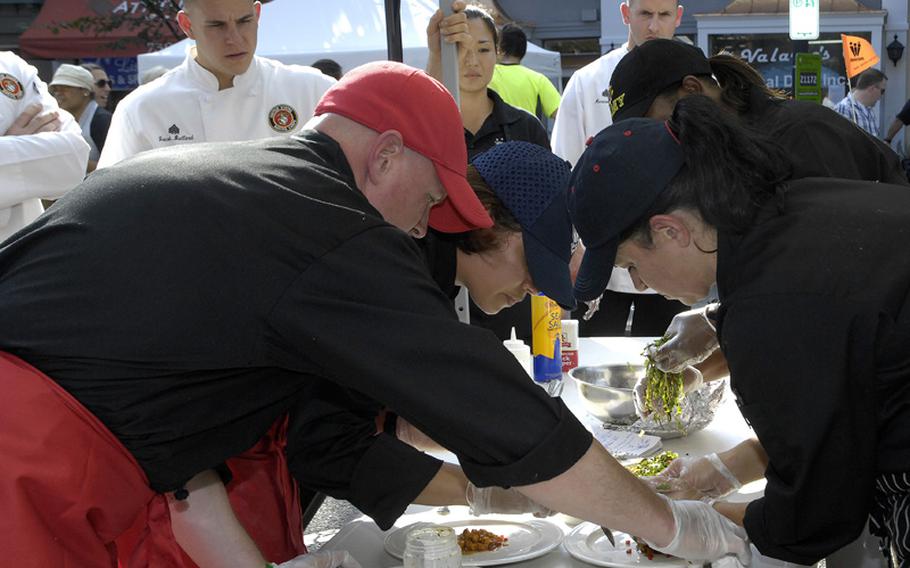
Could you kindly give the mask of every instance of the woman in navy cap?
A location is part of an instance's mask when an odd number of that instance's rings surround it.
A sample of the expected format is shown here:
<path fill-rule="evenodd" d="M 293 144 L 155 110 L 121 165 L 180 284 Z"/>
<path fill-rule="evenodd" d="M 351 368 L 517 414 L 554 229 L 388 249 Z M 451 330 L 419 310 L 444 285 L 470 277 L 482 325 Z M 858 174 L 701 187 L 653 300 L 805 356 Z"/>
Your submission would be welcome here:
<path fill-rule="evenodd" d="M 690 304 L 704 297 L 715 282 L 722 302 L 713 319 L 740 409 L 756 433 L 762 448 L 750 459 L 725 463 L 738 483 L 766 477 L 764 496 L 749 503 L 717 503 L 714 507 L 745 528 L 751 541 L 764 555 L 810 565 L 858 537 L 867 521 L 903 567 L 910 558 L 910 473 L 910 258 L 902 247 L 910 221 L 910 195 L 905 186 L 848 179 L 820 178 L 793 179 L 791 165 L 781 146 L 747 129 L 706 97 L 694 96 L 681 99 L 667 123 L 638 118 L 620 121 L 598 135 L 574 169 L 569 192 L 570 213 L 587 249 L 576 283 L 576 298 L 586 301 L 600 294 L 614 265 L 628 268 L 636 284 Z"/>

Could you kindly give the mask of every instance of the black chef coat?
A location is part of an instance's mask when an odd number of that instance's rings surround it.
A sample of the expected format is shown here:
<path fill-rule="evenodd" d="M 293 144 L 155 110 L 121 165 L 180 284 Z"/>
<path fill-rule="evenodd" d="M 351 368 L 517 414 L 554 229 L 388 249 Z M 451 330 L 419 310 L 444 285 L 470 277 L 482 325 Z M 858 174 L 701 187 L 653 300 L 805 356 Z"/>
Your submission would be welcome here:
<path fill-rule="evenodd" d="M 793 166 L 792 178 L 825 177 L 865 180 L 904 185 L 910 185 L 898 155 L 887 145 L 833 110 L 816 103 L 802 101 L 770 99 L 756 89 L 751 92 L 749 109 L 743 117 L 746 123 L 773 139 L 787 151 Z"/>
<path fill-rule="evenodd" d="M 764 497 L 749 504 L 744 523 L 751 540 L 764 555 L 809 565 L 855 539 L 861 532 L 871 509 L 874 478 L 884 472 L 910 472 L 910 255 L 905 248 L 910 232 L 910 192 L 903 186 L 849 180 L 810 178 L 789 183 L 789 189 L 764 204 L 751 228 L 741 235 L 719 234 L 717 280 L 721 301 L 718 336 L 731 373 L 731 384 L 743 414 L 754 429 L 770 459 Z"/>
<path fill-rule="evenodd" d="M 393 409 L 457 455 L 466 473 L 477 485 L 522 485 L 553 478 L 575 463 L 588 448 L 592 437 L 561 402 L 548 397 L 528 381 L 523 369 L 488 331 L 459 324 L 449 302 L 429 276 L 417 247 L 404 232 L 388 224 L 358 190 L 340 147 L 327 136 L 312 132 L 296 137 L 223 144 L 203 144 L 151 151 L 94 174 L 35 222 L 6 241 L 0 252 L 0 348 L 21 357 L 55 380 L 98 417 L 138 460 L 156 492 L 174 491 L 201 470 L 212 468 L 252 446 L 282 413 L 302 407 L 314 414 L 332 414 L 336 387 L 365 402 L 343 413 L 363 415 L 382 405 Z M 392 475 L 389 468 L 369 471 L 381 453 L 408 456 L 422 464 L 415 475 L 428 479 L 436 467 L 390 436 L 364 436 L 360 429 L 351 433 L 352 446 L 335 445 L 345 475 Z M 414 496 L 400 494 L 390 501 L 371 503 L 388 525 L 389 512 Z M 350 425 L 340 419 L 332 436 L 343 437 Z"/>

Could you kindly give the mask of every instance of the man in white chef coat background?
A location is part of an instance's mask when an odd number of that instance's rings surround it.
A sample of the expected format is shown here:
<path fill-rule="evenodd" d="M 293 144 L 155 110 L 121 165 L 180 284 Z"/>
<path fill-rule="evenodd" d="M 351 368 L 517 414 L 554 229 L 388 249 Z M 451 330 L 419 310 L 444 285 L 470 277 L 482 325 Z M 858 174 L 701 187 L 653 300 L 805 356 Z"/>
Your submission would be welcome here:
<path fill-rule="evenodd" d="M 585 148 L 587 140 L 612 123 L 609 87 L 613 71 L 621 59 L 634 47 L 655 38 L 672 39 L 684 13 L 679 0 L 625 0 L 620 5 L 620 14 L 624 23 L 628 26 L 628 41 L 585 66 L 575 71 L 565 87 L 551 138 L 552 152 L 575 165 Z M 625 269 L 615 269 L 606 292 L 601 299 L 600 310 L 591 320 L 579 322 L 582 336 L 613 335 L 625 335 L 631 305 L 635 305 L 629 333 L 634 336 L 661 336 L 674 314 L 686 309 L 682 304 L 666 300 L 652 291 L 638 292 Z"/>
<path fill-rule="evenodd" d="M 106 143 L 98 164 L 99 169 L 150 149 L 189 143 L 248 140 L 295 133 L 310 118 L 320 97 L 335 81 L 312 67 L 285 64 L 255 55 L 261 4 L 252 0 L 186 0 L 177 22 L 185 34 L 196 42 L 181 65 L 151 83 L 142 86 L 121 101 L 114 114 Z"/>
<path fill-rule="evenodd" d="M 56 199 L 81 182 L 85 174 L 89 148 L 82 136 L 81 129 L 71 115 L 60 108 L 48 91 L 47 86 L 38 76 L 37 70 L 12 52 L 0 50 L 0 181 L 0 243 L 40 215 L 44 209 L 40 198 Z"/>

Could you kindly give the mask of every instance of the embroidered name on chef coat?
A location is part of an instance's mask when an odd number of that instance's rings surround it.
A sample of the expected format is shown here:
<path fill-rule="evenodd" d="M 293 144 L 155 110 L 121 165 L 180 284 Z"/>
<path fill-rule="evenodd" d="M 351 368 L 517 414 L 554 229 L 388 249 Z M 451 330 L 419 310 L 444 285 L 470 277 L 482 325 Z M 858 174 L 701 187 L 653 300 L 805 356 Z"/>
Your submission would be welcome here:
<path fill-rule="evenodd" d="M 15 77 L 6 73 L 0 73 L 0 91 L 6 96 L 14 100 L 21 100 L 24 94 L 22 83 Z"/>
<path fill-rule="evenodd" d="M 194 141 L 194 134 L 182 134 L 180 128 L 176 124 L 172 124 L 168 130 L 168 135 L 166 136 L 159 135 L 158 138 L 159 142 L 186 141 Z"/>
<path fill-rule="evenodd" d="M 278 132 L 288 132 L 293 130 L 298 124 L 298 115 L 294 108 L 285 104 L 281 104 L 273 106 L 268 115 L 269 124 L 272 129 Z"/>

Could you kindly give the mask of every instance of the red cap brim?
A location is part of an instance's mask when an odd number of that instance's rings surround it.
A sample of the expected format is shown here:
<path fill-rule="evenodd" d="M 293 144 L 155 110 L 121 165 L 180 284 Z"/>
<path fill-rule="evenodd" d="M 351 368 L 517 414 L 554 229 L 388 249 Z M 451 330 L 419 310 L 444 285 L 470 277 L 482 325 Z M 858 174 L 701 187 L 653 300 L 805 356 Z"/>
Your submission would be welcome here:
<path fill-rule="evenodd" d="M 440 181 L 447 191 L 447 198 L 440 204 L 430 209 L 429 224 L 435 230 L 446 233 L 456 233 L 485 228 L 493 227 L 493 222 L 463 174 L 457 173 L 434 161 L 434 166 Z"/>

